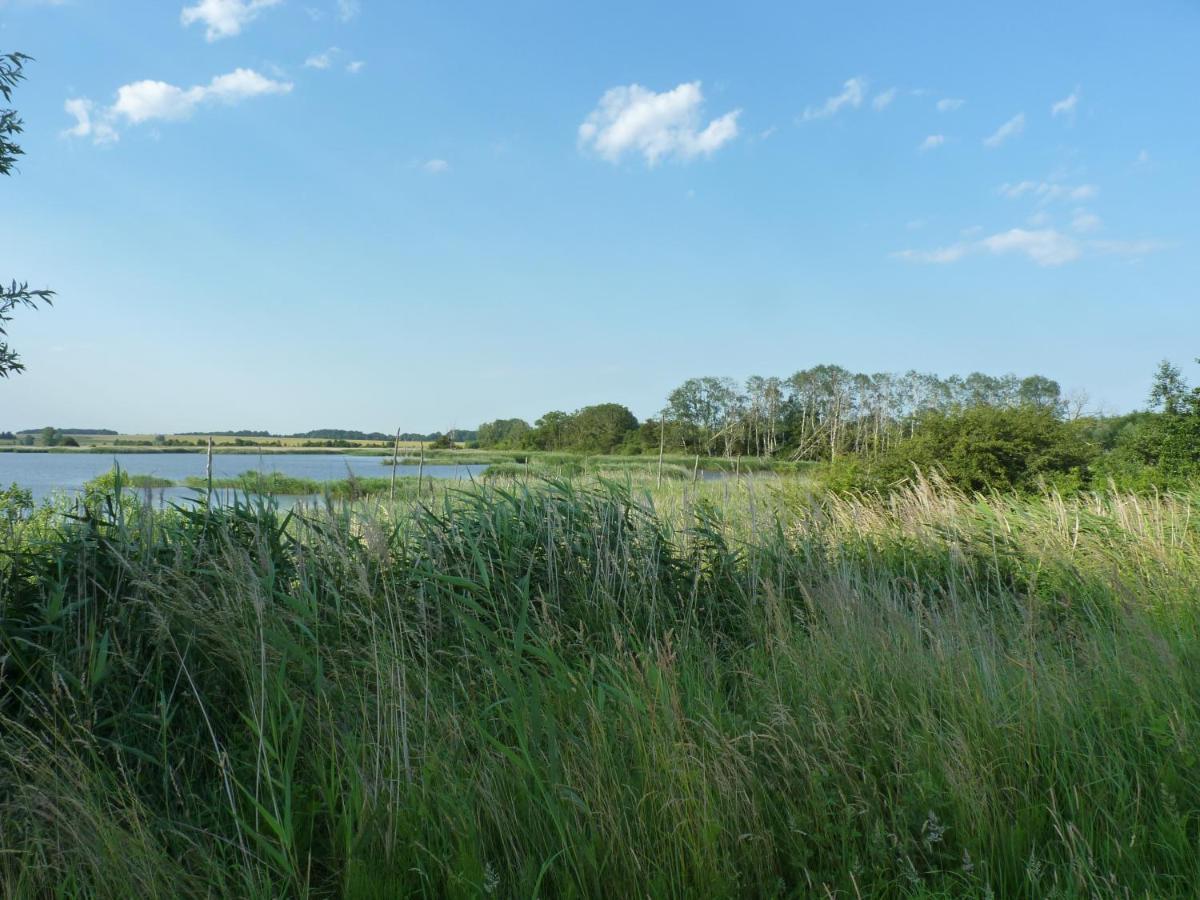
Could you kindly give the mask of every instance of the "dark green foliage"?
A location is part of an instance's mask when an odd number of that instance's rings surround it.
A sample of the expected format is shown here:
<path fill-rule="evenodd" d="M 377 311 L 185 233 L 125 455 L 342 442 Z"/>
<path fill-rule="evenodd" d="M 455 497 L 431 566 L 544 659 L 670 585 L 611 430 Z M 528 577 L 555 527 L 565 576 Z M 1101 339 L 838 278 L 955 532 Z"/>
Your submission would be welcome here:
<path fill-rule="evenodd" d="M 1099 474 L 1126 489 L 1143 490 L 1182 489 L 1200 478 L 1200 388 L 1191 388 L 1178 368 L 1165 361 L 1158 368 L 1150 395 L 1150 405 L 1159 411 L 1127 417 L 1111 439 L 1112 451 L 1102 459 L 1097 467 Z"/>
<path fill-rule="evenodd" d="M 44 289 L 30 289 L 27 283 L 14 280 L 6 287 L 0 281 L 0 379 L 24 371 L 24 366 L 16 352 L 11 349 L 6 341 L 7 325 L 12 319 L 12 312 L 20 308 L 35 309 L 39 303 L 50 304 L 54 292 Z M 14 109 L 2 108 L 0 112 L 0 174 L 10 175 L 18 158 L 23 152 L 14 138 L 23 132 L 23 123 Z M 24 64 L 32 59 L 21 52 L 0 56 L 0 95 L 6 103 L 11 100 L 13 90 L 24 77 Z"/>
<path fill-rule="evenodd" d="M 512 418 L 483 423 L 478 427 L 477 436 L 478 447 L 482 449 L 517 449 L 524 446 L 523 442 L 526 436 L 531 430 L 529 425 L 524 419 Z"/>
<path fill-rule="evenodd" d="M 522 433 L 520 444 L 531 449 L 593 453 L 613 453 L 631 443 L 636 445 L 637 418 L 626 407 L 615 403 L 606 403 L 581 408 L 573 413 L 550 411 L 537 420 L 533 429 Z"/>
<path fill-rule="evenodd" d="M 939 473 L 949 483 L 965 491 L 1038 491 L 1050 486 L 1073 491 L 1087 483 L 1089 465 L 1095 457 L 1095 448 L 1084 440 L 1080 430 L 1062 421 L 1046 406 L 1034 405 L 1005 409 L 989 406 L 975 406 L 956 413 L 928 412 L 919 418 L 913 434 L 875 460 L 844 463 L 836 468 L 835 477 L 856 487 L 887 488 L 912 478 L 916 472 Z"/>

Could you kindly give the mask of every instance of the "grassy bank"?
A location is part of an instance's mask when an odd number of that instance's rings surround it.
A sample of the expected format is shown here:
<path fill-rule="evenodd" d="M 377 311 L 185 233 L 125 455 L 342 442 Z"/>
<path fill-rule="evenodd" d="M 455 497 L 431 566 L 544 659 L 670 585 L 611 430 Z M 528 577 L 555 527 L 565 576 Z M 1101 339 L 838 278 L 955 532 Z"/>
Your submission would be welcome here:
<path fill-rule="evenodd" d="M 542 473 L 557 471 L 569 476 L 586 472 L 607 471 L 657 472 L 658 455 L 629 455 L 493 450 L 427 450 L 424 454 L 424 464 L 436 464 L 528 466 L 530 471 Z M 663 459 L 664 467 L 691 472 L 695 469 L 703 472 L 750 473 L 769 472 L 793 474 L 815 467 L 814 463 L 748 457 L 733 459 L 721 457 L 701 457 L 666 454 Z M 421 456 L 408 452 L 398 460 L 401 465 L 420 466 Z M 381 462 L 389 467 L 393 460 L 388 456 Z"/>
<path fill-rule="evenodd" d="M 669 484 L 656 493 L 647 477 L 631 487 L 515 484 L 439 490 L 436 501 L 279 515 L 267 504 L 164 514 L 98 502 L 84 519 L 0 519 L 0 632 L 5 690 L 0 693 L 0 894 L 7 896 L 311 896 L 1192 897 L 1200 880 L 1200 622 L 1200 496 L 976 500 L 923 486 L 887 500 L 818 497 L 790 483 Z"/>

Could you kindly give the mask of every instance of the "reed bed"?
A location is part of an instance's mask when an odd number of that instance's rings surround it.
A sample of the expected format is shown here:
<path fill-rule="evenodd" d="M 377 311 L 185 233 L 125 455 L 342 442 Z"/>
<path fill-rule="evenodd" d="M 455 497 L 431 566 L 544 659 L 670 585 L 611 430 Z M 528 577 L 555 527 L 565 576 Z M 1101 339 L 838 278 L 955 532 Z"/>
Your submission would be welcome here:
<path fill-rule="evenodd" d="M 0 895 L 142 897 L 1194 897 L 1200 884 L 1200 527 L 1200 496 L 967 497 L 927 481 L 891 496 L 829 496 L 791 479 L 710 483 L 628 477 L 432 486 L 426 494 L 281 512 L 267 499 L 155 512 L 118 491 L 73 514 L 0 518 Z"/>

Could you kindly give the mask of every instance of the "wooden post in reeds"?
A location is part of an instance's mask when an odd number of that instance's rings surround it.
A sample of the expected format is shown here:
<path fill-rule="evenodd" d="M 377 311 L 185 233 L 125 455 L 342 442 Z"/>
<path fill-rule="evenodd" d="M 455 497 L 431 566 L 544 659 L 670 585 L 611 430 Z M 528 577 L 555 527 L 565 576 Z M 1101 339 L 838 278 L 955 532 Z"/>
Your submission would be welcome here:
<path fill-rule="evenodd" d="M 213 488 L 213 439 L 210 434 L 207 441 L 206 468 L 207 496 L 208 503 L 211 503 Z"/>
<path fill-rule="evenodd" d="M 660 443 L 658 459 L 657 476 L 657 488 L 661 489 L 662 483 L 663 467 L 665 440 L 665 413 L 660 416 Z"/>
<path fill-rule="evenodd" d="M 398 426 L 395 439 L 391 473 L 391 478 L 389 496 L 389 502 L 394 503 L 398 459 L 398 455 L 401 430 Z"/>
<path fill-rule="evenodd" d="M 692 479 L 692 483 L 695 484 L 698 478 L 698 473 L 699 461 L 700 457 L 697 452 L 695 459 Z"/>
<path fill-rule="evenodd" d="M 417 491 L 418 498 L 422 494 L 424 459 L 424 441 L 421 441 L 420 448 Z"/>

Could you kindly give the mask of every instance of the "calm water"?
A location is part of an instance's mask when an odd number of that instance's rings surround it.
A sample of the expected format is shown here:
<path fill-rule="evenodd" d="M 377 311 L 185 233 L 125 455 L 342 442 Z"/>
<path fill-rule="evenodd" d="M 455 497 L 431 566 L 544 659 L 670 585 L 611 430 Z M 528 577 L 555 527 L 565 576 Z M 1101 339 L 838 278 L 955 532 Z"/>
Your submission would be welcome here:
<path fill-rule="evenodd" d="M 123 471 L 136 475 L 151 475 L 178 481 L 190 476 L 205 476 L 206 458 L 204 453 L 134 453 L 113 454 L 71 453 L 0 453 L 0 488 L 14 482 L 31 491 L 38 502 L 56 493 L 78 492 L 87 481 L 110 470 L 116 462 Z M 349 471 L 358 477 L 389 477 L 391 468 L 381 463 L 382 457 L 350 456 L 334 454 L 213 454 L 214 477 L 230 477 L 249 470 L 264 472 L 275 471 L 286 475 L 324 481 L 345 479 Z M 428 465 L 424 467 L 424 476 L 441 479 L 464 479 L 480 476 L 486 465 Z M 154 489 L 154 497 L 168 499 L 194 497 L 196 492 L 185 488 Z M 399 465 L 398 476 L 416 476 L 417 466 Z"/>

